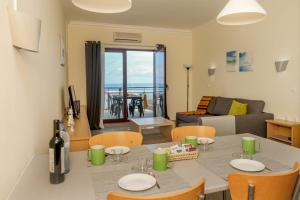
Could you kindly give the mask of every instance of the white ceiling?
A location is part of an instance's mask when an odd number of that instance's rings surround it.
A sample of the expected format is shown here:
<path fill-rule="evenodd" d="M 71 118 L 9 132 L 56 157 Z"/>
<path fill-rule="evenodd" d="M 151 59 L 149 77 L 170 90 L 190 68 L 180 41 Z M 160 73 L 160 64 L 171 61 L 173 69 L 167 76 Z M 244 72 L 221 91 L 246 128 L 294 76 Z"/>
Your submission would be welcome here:
<path fill-rule="evenodd" d="M 71 21 L 86 21 L 91 22 L 106 23 L 130 25 L 160 27 L 182 29 L 191 29 L 216 18 L 217 15 L 226 4 L 227 0 L 132 0 L 132 9 L 124 13 L 112 14 L 103 14 L 90 12 L 82 10 L 74 6 L 70 0 L 63 0 L 64 9 L 68 20 Z"/>

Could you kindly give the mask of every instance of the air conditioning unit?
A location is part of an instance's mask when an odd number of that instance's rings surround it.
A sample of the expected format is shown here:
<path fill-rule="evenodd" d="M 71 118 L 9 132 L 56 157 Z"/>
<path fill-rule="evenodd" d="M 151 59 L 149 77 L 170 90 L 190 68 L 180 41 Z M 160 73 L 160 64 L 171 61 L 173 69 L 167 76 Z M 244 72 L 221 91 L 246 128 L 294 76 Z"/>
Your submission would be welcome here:
<path fill-rule="evenodd" d="M 113 39 L 114 37 L 114 42 L 132 43 L 141 43 L 142 41 L 142 34 L 138 33 L 130 33 L 118 32 L 114 32 Z"/>

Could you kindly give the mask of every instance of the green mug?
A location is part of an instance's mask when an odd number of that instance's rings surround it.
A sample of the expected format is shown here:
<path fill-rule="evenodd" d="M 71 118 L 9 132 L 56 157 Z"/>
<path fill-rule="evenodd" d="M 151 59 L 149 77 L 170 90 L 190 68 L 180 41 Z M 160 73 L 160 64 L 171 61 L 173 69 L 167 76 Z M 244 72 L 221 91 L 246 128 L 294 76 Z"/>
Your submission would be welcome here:
<path fill-rule="evenodd" d="M 260 151 L 260 147 L 261 147 L 259 142 L 257 142 L 255 138 L 251 137 L 243 137 L 242 140 L 242 145 L 241 143 L 242 147 L 243 153 L 244 154 L 251 156 L 255 155 L 256 153 Z"/>
<path fill-rule="evenodd" d="M 92 164 L 93 165 L 98 166 L 96 165 L 101 165 L 105 163 L 105 149 L 104 151 L 105 147 L 102 145 L 95 145 L 91 147 L 88 151 L 88 159 Z"/>
<path fill-rule="evenodd" d="M 186 144 L 190 144 L 194 147 L 197 147 L 198 143 L 197 141 L 197 137 L 195 136 L 186 136 L 185 138 L 185 142 Z"/>
<path fill-rule="evenodd" d="M 153 156 L 153 169 L 157 171 L 163 171 L 167 170 L 168 166 L 168 154 L 166 150 L 164 149 L 159 148 L 155 150 L 154 149 Z"/>

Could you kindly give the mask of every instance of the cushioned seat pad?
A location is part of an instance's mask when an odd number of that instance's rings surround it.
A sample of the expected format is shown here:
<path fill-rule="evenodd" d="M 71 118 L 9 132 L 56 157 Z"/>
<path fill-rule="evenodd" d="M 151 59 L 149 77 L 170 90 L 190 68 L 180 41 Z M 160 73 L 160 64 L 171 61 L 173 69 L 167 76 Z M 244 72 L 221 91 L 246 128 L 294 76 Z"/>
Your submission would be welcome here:
<path fill-rule="evenodd" d="M 201 117 L 205 117 L 214 116 L 212 115 L 186 115 L 178 113 L 176 113 L 176 117 L 177 121 L 179 121 L 189 123 L 193 123 L 198 122 L 198 118 Z"/>

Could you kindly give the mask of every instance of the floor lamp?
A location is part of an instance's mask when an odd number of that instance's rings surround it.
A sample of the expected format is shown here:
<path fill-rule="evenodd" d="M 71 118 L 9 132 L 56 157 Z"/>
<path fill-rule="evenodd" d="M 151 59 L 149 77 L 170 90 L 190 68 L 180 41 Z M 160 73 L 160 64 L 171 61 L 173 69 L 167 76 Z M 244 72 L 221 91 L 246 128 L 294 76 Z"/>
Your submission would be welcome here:
<path fill-rule="evenodd" d="M 189 85 L 190 87 L 189 82 L 189 72 L 192 67 L 192 65 L 190 64 L 184 64 L 184 67 L 187 71 L 187 113 L 189 110 Z"/>

